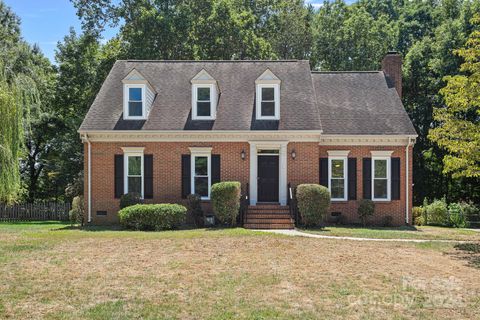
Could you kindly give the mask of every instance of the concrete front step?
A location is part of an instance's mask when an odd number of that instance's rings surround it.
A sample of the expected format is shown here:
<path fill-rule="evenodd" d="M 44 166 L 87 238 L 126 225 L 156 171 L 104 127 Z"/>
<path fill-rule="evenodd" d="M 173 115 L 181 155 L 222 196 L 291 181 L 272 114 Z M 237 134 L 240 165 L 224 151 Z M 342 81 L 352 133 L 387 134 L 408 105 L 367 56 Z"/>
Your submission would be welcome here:
<path fill-rule="evenodd" d="M 283 224 L 279 223 L 280 224 L 256 223 L 246 223 L 244 226 L 245 228 L 250 229 L 294 229 L 294 225 L 291 223 L 287 224 Z"/>
<path fill-rule="evenodd" d="M 277 204 L 258 204 L 253 206 L 249 204 L 248 208 L 249 210 L 254 209 L 272 209 L 270 210 L 284 209 L 289 210 L 289 206 L 284 206 Z"/>

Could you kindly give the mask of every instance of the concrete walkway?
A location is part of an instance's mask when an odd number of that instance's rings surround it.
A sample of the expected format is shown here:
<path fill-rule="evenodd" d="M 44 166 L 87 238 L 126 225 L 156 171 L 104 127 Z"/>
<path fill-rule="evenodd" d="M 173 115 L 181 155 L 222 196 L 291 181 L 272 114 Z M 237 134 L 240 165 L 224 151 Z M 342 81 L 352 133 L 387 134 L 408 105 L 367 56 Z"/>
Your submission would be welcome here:
<path fill-rule="evenodd" d="M 388 242 L 404 242 L 423 243 L 428 242 L 451 243 L 467 243 L 471 241 L 451 240 L 446 240 L 424 239 L 391 239 L 369 238 L 365 238 L 342 236 L 332 236 L 316 234 L 302 232 L 298 230 L 290 229 L 272 229 L 270 230 L 255 230 L 257 231 L 266 232 L 285 235 L 290 236 L 297 236 L 315 238 L 329 239 L 340 240 L 365 241 Z"/>

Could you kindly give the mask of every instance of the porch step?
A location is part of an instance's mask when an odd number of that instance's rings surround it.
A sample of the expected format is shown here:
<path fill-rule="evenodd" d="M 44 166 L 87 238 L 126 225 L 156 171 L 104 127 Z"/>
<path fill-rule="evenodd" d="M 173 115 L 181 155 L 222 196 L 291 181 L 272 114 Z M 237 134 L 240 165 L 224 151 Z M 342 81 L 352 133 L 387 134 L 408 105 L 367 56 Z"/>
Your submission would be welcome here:
<path fill-rule="evenodd" d="M 282 206 L 278 204 L 260 204 L 255 206 L 249 206 L 247 212 L 246 217 L 246 221 L 243 227 L 250 229 L 294 229 L 294 222 L 291 218 L 289 208 L 288 206 Z"/>
<path fill-rule="evenodd" d="M 243 226 L 247 229 L 294 229 L 294 225 L 292 223 L 288 224 L 258 224 L 248 223 Z"/>

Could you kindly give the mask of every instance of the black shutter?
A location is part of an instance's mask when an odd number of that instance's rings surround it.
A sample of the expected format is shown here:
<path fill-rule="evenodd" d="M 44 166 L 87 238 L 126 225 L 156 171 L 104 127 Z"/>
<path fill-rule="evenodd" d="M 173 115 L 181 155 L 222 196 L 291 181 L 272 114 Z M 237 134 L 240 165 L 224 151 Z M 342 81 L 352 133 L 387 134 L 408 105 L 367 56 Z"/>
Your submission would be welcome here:
<path fill-rule="evenodd" d="M 190 163 L 191 156 L 189 155 L 182 155 L 181 158 L 181 164 L 182 186 L 182 198 L 186 198 L 191 192 L 191 161 Z"/>
<path fill-rule="evenodd" d="M 371 162 L 371 158 L 363 158 L 363 198 L 366 199 L 372 199 L 371 188 L 372 190 L 372 181 Z"/>
<path fill-rule="evenodd" d="M 320 176 L 319 181 L 320 185 L 324 186 L 328 188 L 328 158 L 320 158 L 320 166 L 319 170 Z"/>
<path fill-rule="evenodd" d="M 211 172 L 212 176 L 211 179 L 211 183 L 212 185 L 221 181 L 221 168 L 220 155 L 212 155 L 211 158 Z"/>
<path fill-rule="evenodd" d="M 400 198 L 400 158 L 391 158 L 391 196 L 392 200 L 399 200 Z"/>
<path fill-rule="evenodd" d="M 124 156 L 122 155 L 115 155 L 114 162 L 114 197 L 116 198 L 120 198 L 124 193 Z"/>
<path fill-rule="evenodd" d="M 153 155 L 144 155 L 144 198 L 147 199 L 152 199 L 153 197 Z"/>
<path fill-rule="evenodd" d="M 356 168 L 357 163 L 356 158 L 348 158 L 348 200 L 356 200 L 357 198 L 357 166 Z"/>

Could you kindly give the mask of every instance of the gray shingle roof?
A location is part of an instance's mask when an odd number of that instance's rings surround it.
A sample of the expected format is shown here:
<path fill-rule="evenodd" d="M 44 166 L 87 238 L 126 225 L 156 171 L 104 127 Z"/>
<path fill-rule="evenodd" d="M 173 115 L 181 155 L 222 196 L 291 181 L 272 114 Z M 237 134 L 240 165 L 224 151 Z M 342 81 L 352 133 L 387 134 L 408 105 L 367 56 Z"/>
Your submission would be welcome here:
<path fill-rule="evenodd" d="M 325 134 L 370 135 L 399 135 L 403 134 L 416 135 L 415 130 L 394 87 L 388 85 L 384 73 L 380 72 L 313 72 L 312 76 L 318 103 L 323 132 Z"/>
<path fill-rule="evenodd" d="M 117 61 L 105 81 L 80 128 L 80 131 L 93 130 L 127 130 L 131 129 L 144 130 L 321 130 L 320 123 L 308 61 L 162 61 Z M 136 69 L 150 82 L 157 94 L 147 120 L 141 121 L 123 120 L 122 81 L 132 69 Z M 191 79 L 199 73 L 204 68 L 218 83 L 220 94 L 217 109 L 217 117 L 215 121 L 191 120 Z M 281 80 L 280 99 L 280 121 L 265 121 L 255 120 L 255 81 L 268 68 Z"/>
<path fill-rule="evenodd" d="M 309 61 L 130 61 L 120 60 L 115 63 L 79 129 L 80 131 L 111 130 L 323 130 L 325 134 L 415 134 L 415 131 L 394 88 L 389 88 L 382 72 L 310 73 Z M 123 120 L 123 88 L 122 81 L 134 68 L 150 83 L 157 94 L 147 120 Z M 220 94 L 218 102 L 216 121 L 191 120 L 191 79 L 199 73 L 204 68 L 218 83 Z M 268 68 L 281 80 L 280 99 L 280 121 L 255 120 L 255 80 Z"/>

